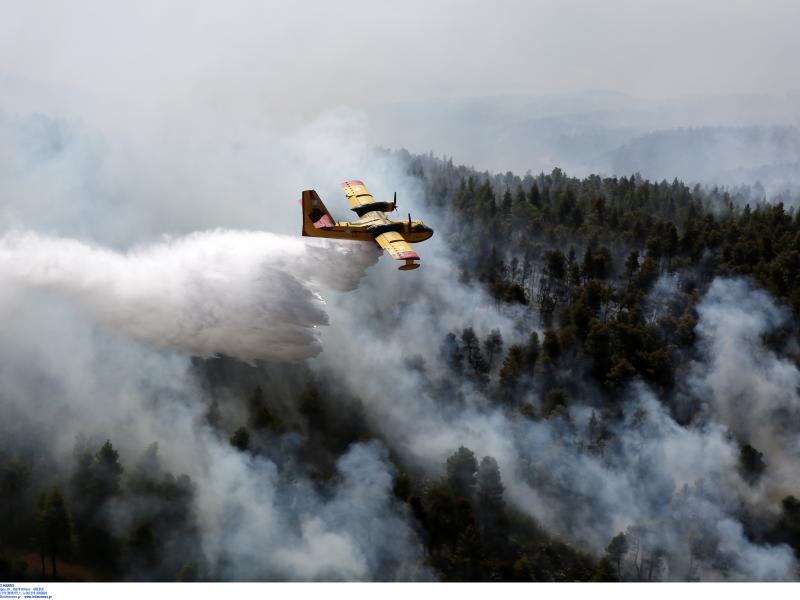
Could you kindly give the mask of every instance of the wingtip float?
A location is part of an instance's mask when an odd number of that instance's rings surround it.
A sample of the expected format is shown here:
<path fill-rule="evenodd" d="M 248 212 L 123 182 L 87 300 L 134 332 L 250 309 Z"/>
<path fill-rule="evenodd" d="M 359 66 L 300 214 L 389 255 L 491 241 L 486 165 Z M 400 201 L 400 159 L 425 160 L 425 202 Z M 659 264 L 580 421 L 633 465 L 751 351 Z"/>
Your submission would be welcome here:
<path fill-rule="evenodd" d="M 361 180 L 349 180 L 340 184 L 352 209 L 359 217 L 356 221 L 335 221 L 315 190 L 306 190 L 302 192 L 303 227 L 302 236 L 331 238 L 375 242 L 395 259 L 405 261 L 399 270 L 411 270 L 419 268 L 419 255 L 411 248 L 410 244 L 428 240 L 433 234 L 433 230 L 419 220 L 412 220 L 410 213 L 407 220 L 397 221 L 389 219 L 385 213 L 394 211 L 397 207 L 396 192 L 392 202 L 377 202 Z"/>

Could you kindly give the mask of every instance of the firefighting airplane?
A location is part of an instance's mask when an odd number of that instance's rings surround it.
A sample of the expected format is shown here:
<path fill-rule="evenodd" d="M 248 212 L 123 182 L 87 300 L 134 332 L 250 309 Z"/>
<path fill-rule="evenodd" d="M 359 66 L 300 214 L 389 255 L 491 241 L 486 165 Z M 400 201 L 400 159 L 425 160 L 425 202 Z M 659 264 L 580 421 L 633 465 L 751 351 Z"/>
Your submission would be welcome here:
<path fill-rule="evenodd" d="M 377 202 L 361 180 L 350 180 L 340 184 L 352 209 L 360 219 L 352 222 L 343 221 L 335 222 L 315 190 L 306 190 L 302 192 L 303 225 L 302 235 L 307 236 L 376 242 L 396 260 L 406 260 L 399 270 L 412 270 L 421 266 L 415 261 L 421 259 L 409 244 L 424 241 L 433 236 L 433 230 L 419 220 L 412 220 L 410 214 L 407 221 L 392 221 L 384 213 L 393 211 L 397 208 L 396 193 L 392 202 Z"/>

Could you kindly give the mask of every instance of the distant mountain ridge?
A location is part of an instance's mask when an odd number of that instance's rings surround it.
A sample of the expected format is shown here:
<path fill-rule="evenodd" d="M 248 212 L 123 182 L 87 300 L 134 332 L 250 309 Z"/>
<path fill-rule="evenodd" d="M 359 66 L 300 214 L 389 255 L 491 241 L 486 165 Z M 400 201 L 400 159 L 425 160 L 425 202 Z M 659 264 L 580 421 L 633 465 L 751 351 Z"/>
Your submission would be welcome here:
<path fill-rule="evenodd" d="M 800 160 L 800 129 L 796 126 L 752 127 L 710 127 L 684 128 L 652 132 L 638 137 L 621 146 L 610 154 L 610 168 L 613 173 L 637 172 L 646 177 L 658 179 L 674 177 L 674 173 L 680 173 L 683 178 L 690 180 L 733 185 L 751 183 L 755 181 L 776 186 L 800 183 L 797 165 Z"/>
<path fill-rule="evenodd" d="M 637 171 L 650 178 L 676 179 L 707 184 L 754 185 L 757 181 L 770 191 L 797 188 L 800 177 L 793 166 L 800 160 L 800 99 L 797 95 L 775 96 L 742 95 L 693 97 L 659 100 L 649 100 L 612 92 L 594 92 L 541 96 L 507 96 L 397 104 L 365 107 L 373 142 L 387 147 L 405 147 L 414 152 L 431 152 L 452 156 L 455 161 L 470 164 L 480 170 L 546 173 L 557 167 L 577 176 L 599 173 L 609 175 L 628 175 Z"/>

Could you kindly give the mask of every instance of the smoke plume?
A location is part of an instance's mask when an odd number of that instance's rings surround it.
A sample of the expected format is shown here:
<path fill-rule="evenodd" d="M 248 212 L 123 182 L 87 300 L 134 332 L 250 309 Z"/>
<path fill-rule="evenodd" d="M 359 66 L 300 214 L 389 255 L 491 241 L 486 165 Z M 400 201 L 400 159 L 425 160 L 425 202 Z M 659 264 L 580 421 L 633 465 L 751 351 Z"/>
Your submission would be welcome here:
<path fill-rule="evenodd" d="M 461 285 L 448 275 L 444 256 L 439 271 L 424 271 L 420 283 L 400 296 L 403 309 L 394 316 L 389 344 L 369 322 L 348 322 L 356 317 L 342 306 L 333 306 L 333 327 L 325 335 L 338 336 L 346 329 L 355 337 L 355 343 L 334 354 L 317 357 L 321 369 L 346 377 L 352 392 L 362 399 L 374 422 L 404 459 L 433 475 L 439 473 L 446 456 L 463 443 L 477 454 L 496 457 L 503 474 L 507 498 L 517 509 L 535 517 L 548 530 L 601 555 L 612 536 L 624 531 L 638 550 L 638 558 L 628 557 L 622 575 L 639 580 L 644 565 L 653 562 L 653 577 L 666 580 L 794 580 L 798 564 L 789 546 L 753 542 L 745 532 L 743 505 L 774 515 L 782 497 L 797 490 L 796 420 L 782 419 L 798 405 L 798 369 L 763 347 L 761 339 L 787 318 L 768 296 L 741 280 L 717 280 L 699 306 L 700 319 L 697 329 L 704 352 L 682 392 L 713 408 L 711 416 L 685 426 L 678 424 L 645 383 L 635 382 L 622 394 L 623 418 L 617 421 L 602 418 L 602 400 L 587 381 L 564 416 L 533 422 L 496 405 L 487 394 L 462 378 L 454 380 L 441 363 L 436 342 L 465 323 L 473 324 L 480 338 L 498 326 L 506 339 L 521 339 L 525 329 L 519 315 L 500 309 L 479 290 Z M 755 487 L 744 480 L 738 469 L 739 446 L 734 435 L 746 433 L 771 462 L 767 476 Z M 373 279 L 360 293 L 362 302 L 380 304 L 385 287 Z M 523 397 L 538 404 L 540 382 L 533 380 Z M 753 399 L 741 412 L 745 430 L 734 415 L 743 397 Z M 403 363 L 411 353 L 420 356 L 411 369 Z M 369 374 L 381 370 L 379 381 Z"/>
<path fill-rule="evenodd" d="M 688 425 L 679 424 L 652 391 L 639 381 L 620 393 L 621 418 L 605 419 L 593 384 L 578 381 L 566 415 L 535 421 L 499 405 L 480 386 L 449 374 L 438 353 L 444 335 L 470 325 L 482 340 L 495 327 L 508 344 L 522 342 L 537 325 L 531 311 L 498 306 L 478 287 L 460 283 L 435 214 L 422 215 L 438 234 L 421 248 L 423 269 L 402 275 L 385 259 L 370 269 L 379 254 L 373 246 L 306 240 L 241 228 L 297 231 L 300 211 L 292 200 L 302 188 L 316 187 L 327 202 L 339 180 L 362 177 L 376 196 L 388 198 L 396 188 L 403 211 L 419 202 L 419 181 L 406 175 L 404 165 L 366 146 L 363 120 L 347 109 L 330 112 L 283 136 L 261 128 L 260 113 L 218 110 L 223 101 L 204 102 L 193 81 L 183 81 L 169 112 L 158 101 L 137 113 L 98 96 L 81 117 L 103 105 L 104 123 L 63 120 L 63 95 L 45 89 L 47 116 L 19 117 L 0 114 L 2 201 L 0 208 L 0 315 L 0 428 L 17 452 L 49 456 L 54 468 L 36 474 L 37 485 L 53 485 L 53 473 L 71 473 L 76 435 L 101 443 L 110 437 L 127 470 L 154 441 L 165 469 L 191 478 L 198 542 L 210 579 L 430 579 L 412 516 L 390 493 L 396 463 L 437 479 L 448 456 L 461 445 L 498 460 L 509 505 L 536 518 L 545 529 L 599 556 L 615 534 L 625 531 L 662 579 L 796 579 L 797 563 L 788 546 L 753 540 L 746 531 L 743 507 L 771 514 L 784 494 L 796 493 L 798 369 L 762 345 L 761 338 L 783 323 L 786 316 L 767 296 L 741 281 L 717 281 L 699 307 L 699 352 L 680 393 L 707 411 Z M 206 421 L 208 406 L 219 399 L 228 434 L 242 422 L 241 407 L 203 388 L 188 356 L 225 354 L 248 362 L 316 357 L 308 364 L 340 393 L 357 399 L 378 442 L 355 443 L 336 456 L 330 478 L 322 481 L 302 459 L 302 451 L 327 450 L 300 426 L 266 440 L 263 455 L 238 451 Z M 768 470 L 757 484 L 745 482 L 736 468 L 741 442 L 765 452 Z M 242 90 L 248 78 L 241 72 L 232 77 L 231 94 L 258 103 L 258 90 Z M 109 506 L 119 537 L 134 524 L 122 506 Z M 527 380 L 519 398 L 538 406 L 542 382 Z M 637 560 L 628 557 L 622 575 L 636 579 Z M 599 449 L 595 428 L 606 430 Z M 288 370 L 271 382 L 277 389 Z M 83 97 L 67 108 L 84 107 Z M 153 243 L 165 231 L 174 236 Z"/>

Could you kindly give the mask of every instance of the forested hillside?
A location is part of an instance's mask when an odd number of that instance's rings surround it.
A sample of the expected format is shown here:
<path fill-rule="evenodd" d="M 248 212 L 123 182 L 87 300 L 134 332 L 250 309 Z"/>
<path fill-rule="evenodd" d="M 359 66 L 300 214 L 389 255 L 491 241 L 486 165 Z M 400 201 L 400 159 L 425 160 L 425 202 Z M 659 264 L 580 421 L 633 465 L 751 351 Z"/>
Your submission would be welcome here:
<path fill-rule="evenodd" d="M 540 316 L 550 348 L 591 359 L 593 377 L 611 391 L 638 375 L 667 392 L 681 361 L 680 351 L 692 347 L 696 303 L 715 277 L 749 276 L 800 318 L 800 212 L 775 204 L 751 200 L 750 190 L 739 190 L 738 195 L 716 189 L 690 188 L 680 182 L 652 182 L 636 176 L 615 178 L 571 178 L 557 169 L 548 175 L 526 176 L 479 174 L 430 157 L 407 157 L 409 171 L 424 180 L 429 204 L 445 211 L 448 241 L 455 249 L 463 281 L 479 280 L 499 302 L 526 304 Z M 669 302 L 648 311 L 654 284 L 663 276 L 674 281 L 676 289 Z"/>
<path fill-rule="evenodd" d="M 280 527 L 307 531 L 307 514 L 318 512 L 334 523 L 343 519 L 336 506 L 366 486 L 387 489 L 387 504 L 364 512 L 370 549 L 361 560 L 369 567 L 355 575 L 334 571 L 313 576 L 322 579 L 349 578 L 514 581 L 755 579 L 796 578 L 800 543 L 800 504 L 784 476 L 795 455 L 763 447 L 764 431 L 718 425 L 721 419 L 695 380 L 706 356 L 712 310 L 724 301 L 726 289 L 741 293 L 741 303 L 772 297 L 775 317 L 763 331 L 764 363 L 780 365 L 779 386 L 800 368 L 796 321 L 800 314 L 800 213 L 744 195 L 631 177 L 573 179 L 561 171 L 523 177 L 480 173 L 444 159 L 393 153 L 424 190 L 424 206 L 443 223 L 436 231 L 453 251 L 459 285 L 488 292 L 497 326 L 463 321 L 463 327 L 438 334 L 425 357 L 401 336 L 402 368 L 408 388 L 381 385 L 382 373 L 369 373 L 396 406 L 408 401 L 422 418 L 458 419 L 468 412 L 481 422 L 497 424 L 498 438 L 514 447 L 503 457 L 476 452 L 468 435 L 458 434 L 433 468 L 412 459 L 404 433 L 383 425 L 389 411 L 347 386 L 347 377 L 329 363 L 248 365 L 229 358 L 193 359 L 191 376 L 198 386 L 194 425 L 271 482 Z M 239 533 L 257 514 L 233 512 L 221 528 L 230 532 L 221 561 L 210 561 L 204 552 L 202 518 L 195 503 L 203 485 L 172 469 L 156 445 L 120 450 L 111 431 L 85 431 L 68 458 L 49 445 L 46 431 L 25 428 L 24 416 L 7 413 L 0 428 L 0 495 L 7 518 L 0 523 L 0 579 L 216 580 L 233 578 L 270 579 L 280 575 L 243 563 Z M 733 449 L 733 460 L 710 467 L 711 479 L 683 477 L 668 480 L 663 464 L 672 454 L 647 454 L 655 439 L 677 443 L 691 462 L 710 462 L 719 448 Z M 353 291 L 349 307 L 377 330 L 393 326 L 392 306 L 372 315 L 371 289 Z M 764 413 L 764 422 L 783 418 L 782 434 L 795 435 L 794 406 Z M 386 472 L 359 468 L 375 454 Z M 502 335 L 502 315 L 511 315 L 518 326 Z M 278 556 L 283 549 L 274 541 L 258 552 Z M 737 402 L 759 404 L 760 397 L 737 397 Z M 162 390 L 153 403 L 169 401 L 169 391 Z M 792 402 L 798 391 L 780 388 Z"/>

